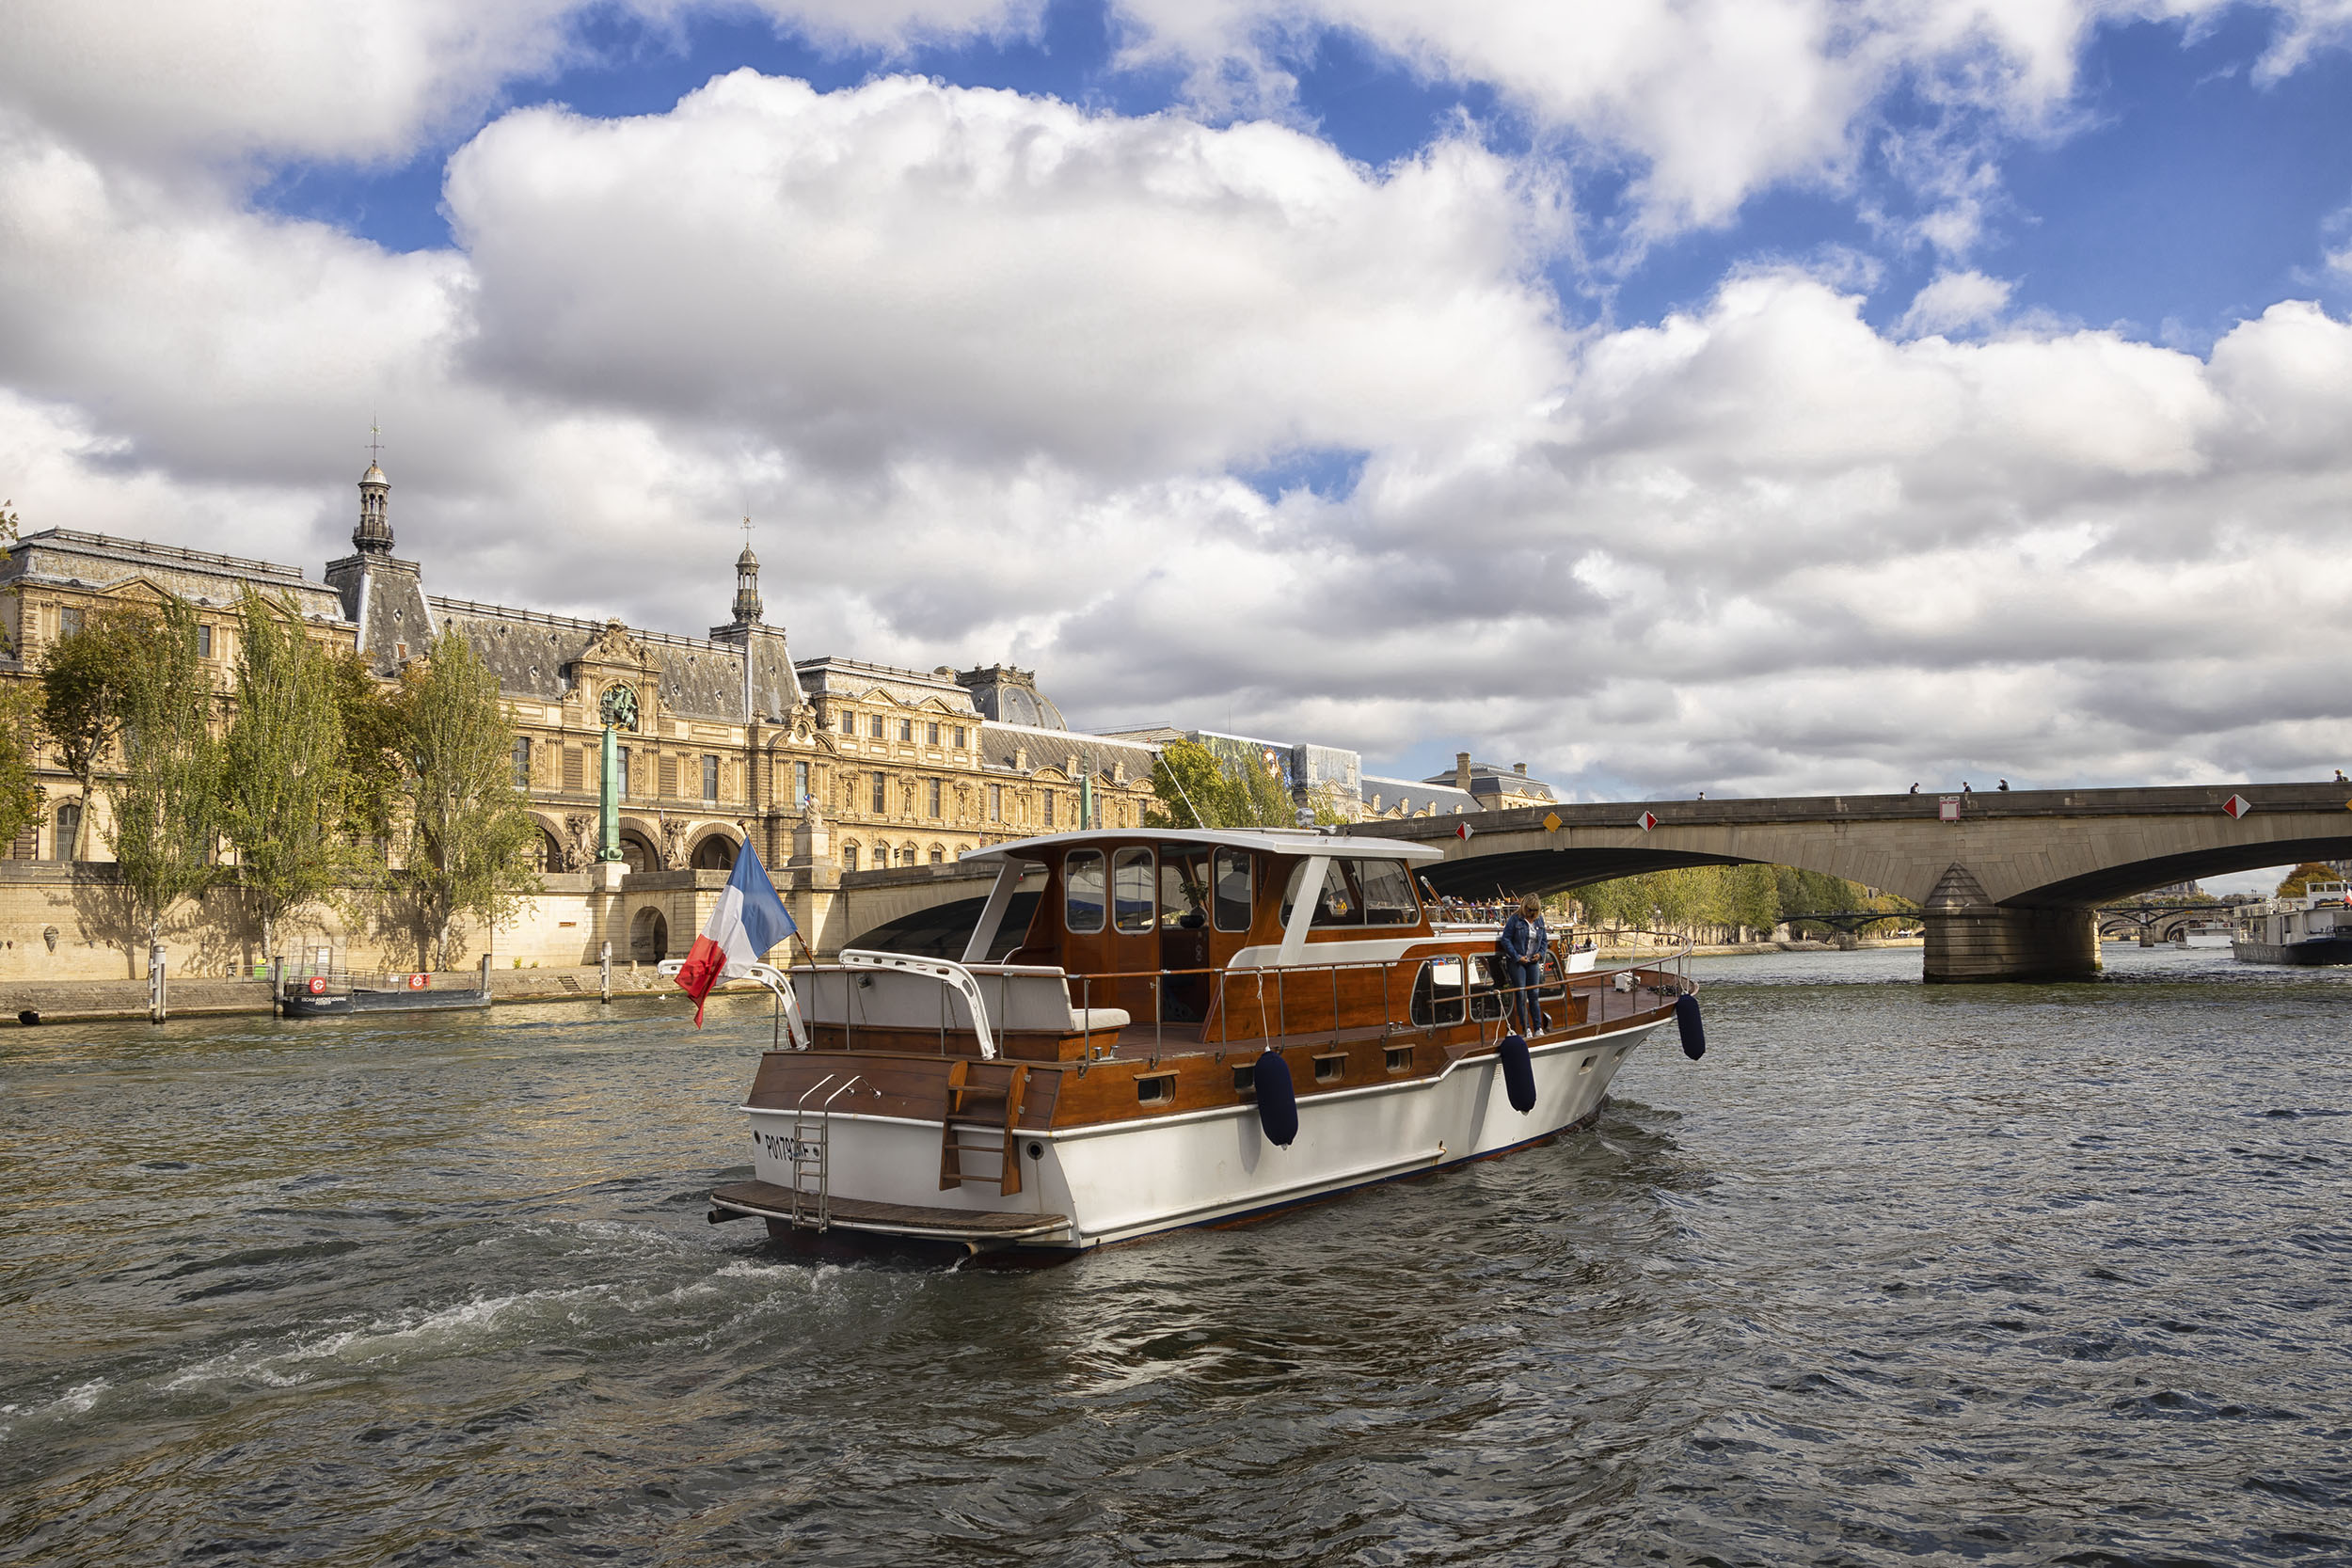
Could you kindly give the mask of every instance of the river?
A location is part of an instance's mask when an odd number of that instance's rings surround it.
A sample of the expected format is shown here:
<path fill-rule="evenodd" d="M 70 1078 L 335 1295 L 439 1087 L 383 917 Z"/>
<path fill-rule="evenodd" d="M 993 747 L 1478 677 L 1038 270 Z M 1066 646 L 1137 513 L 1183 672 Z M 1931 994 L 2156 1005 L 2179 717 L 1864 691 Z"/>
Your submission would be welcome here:
<path fill-rule="evenodd" d="M 769 1025 L 756 1003 L 716 1003 L 701 1034 L 673 1004 L 510 1007 L 421 1025 L 234 1020 L 25 1029 L 0 1037 L 0 1563 L 1945 1563 L 2144 1565 L 2352 1562 L 2352 973 L 2239 967 L 2222 950 L 2109 948 L 2106 980 L 2050 988 L 1921 988 L 1916 949 L 1703 959 L 1711 1052 L 1692 1064 L 1664 1039 L 1632 1058 L 1595 1134 L 1233 1230 L 1187 1233 L 1026 1274 L 807 1264 L 771 1255 L 751 1225 L 707 1226 L 701 1195 L 746 1169 L 735 1105 Z"/>

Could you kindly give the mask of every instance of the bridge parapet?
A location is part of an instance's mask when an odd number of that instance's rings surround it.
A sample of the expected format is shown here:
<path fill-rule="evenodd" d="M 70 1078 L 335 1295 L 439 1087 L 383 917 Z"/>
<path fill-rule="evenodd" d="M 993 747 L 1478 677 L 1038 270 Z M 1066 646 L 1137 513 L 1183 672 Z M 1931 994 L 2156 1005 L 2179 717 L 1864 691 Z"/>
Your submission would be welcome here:
<path fill-rule="evenodd" d="M 1439 892 L 1466 895 L 1561 891 L 1589 882 L 1685 865 L 1763 862 L 1823 872 L 1902 896 L 1927 910 L 1925 977 L 1933 981 L 2057 979 L 2094 974 L 2100 965 L 2093 906 L 2153 886 L 2295 861 L 2352 858 L 2352 790 L 2334 783 L 1981 792 L 1957 797 L 1956 819 L 1943 816 L 1947 796 L 1912 794 L 1585 803 L 1361 825 L 1351 832 L 1446 844 L 1447 860 L 1425 873 Z"/>

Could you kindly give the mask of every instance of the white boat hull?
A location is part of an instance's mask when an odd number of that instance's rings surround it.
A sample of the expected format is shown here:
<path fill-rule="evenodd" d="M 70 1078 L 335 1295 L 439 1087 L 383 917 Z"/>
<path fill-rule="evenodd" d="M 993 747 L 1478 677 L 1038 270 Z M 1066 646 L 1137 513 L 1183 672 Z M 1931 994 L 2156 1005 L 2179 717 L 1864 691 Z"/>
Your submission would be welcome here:
<path fill-rule="evenodd" d="M 1667 1021 L 1662 1019 L 1627 1030 L 1531 1047 L 1536 1103 L 1525 1114 L 1510 1106 L 1496 1056 L 1458 1061 L 1440 1076 L 1299 1095 L 1297 1136 L 1286 1148 L 1265 1140 L 1254 1106 L 1231 1107 L 1083 1128 L 1020 1132 L 1023 1191 L 1002 1197 L 992 1180 L 943 1190 L 938 1185 L 942 1127 L 939 1121 L 836 1113 L 828 1117 L 828 1187 L 836 1197 L 926 1208 L 1068 1216 L 1068 1227 L 1021 1243 L 1042 1249 L 1083 1249 L 1187 1227 L 1215 1224 L 1488 1155 L 1551 1135 L 1593 1115 L 1628 1054 Z M 793 1112 L 748 1107 L 758 1180 L 789 1188 Z"/>

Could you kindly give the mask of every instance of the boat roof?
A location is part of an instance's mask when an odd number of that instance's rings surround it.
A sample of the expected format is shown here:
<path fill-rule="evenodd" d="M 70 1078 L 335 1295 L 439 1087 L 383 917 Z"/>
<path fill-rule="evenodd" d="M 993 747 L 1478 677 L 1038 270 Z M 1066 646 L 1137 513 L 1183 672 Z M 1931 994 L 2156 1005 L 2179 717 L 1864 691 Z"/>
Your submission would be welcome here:
<path fill-rule="evenodd" d="M 1090 830 L 1025 838 L 969 852 L 961 857 L 963 863 L 1002 863 L 1016 860 L 1043 860 L 1052 849 L 1073 845 L 1143 840 L 1247 848 L 1267 853 L 1292 855 L 1339 855 L 1424 862 L 1442 860 L 1444 852 L 1439 847 L 1383 838 L 1372 839 L 1334 836 L 1318 830 L 1248 829 L 1141 829 Z"/>

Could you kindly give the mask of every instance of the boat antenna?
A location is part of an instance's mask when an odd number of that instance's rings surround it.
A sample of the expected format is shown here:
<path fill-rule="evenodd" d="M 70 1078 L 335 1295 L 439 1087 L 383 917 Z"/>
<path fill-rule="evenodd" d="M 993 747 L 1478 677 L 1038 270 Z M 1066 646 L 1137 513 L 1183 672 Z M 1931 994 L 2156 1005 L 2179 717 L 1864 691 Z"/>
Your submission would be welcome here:
<path fill-rule="evenodd" d="M 1158 766 L 1164 769 L 1188 810 L 1194 816 L 1196 829 L 1208 827 L 1197 808 L 1190 800 L 1173 767 L 1168 763 L 1164 755 L 1159 760 Z"/>

